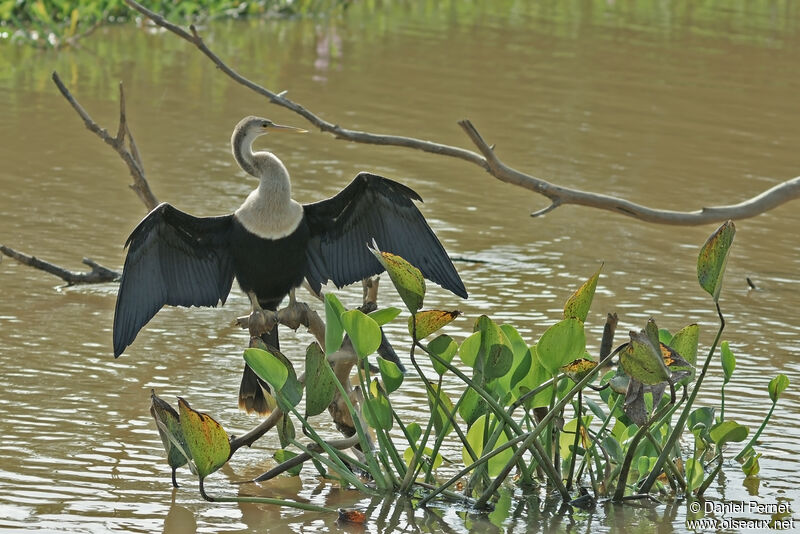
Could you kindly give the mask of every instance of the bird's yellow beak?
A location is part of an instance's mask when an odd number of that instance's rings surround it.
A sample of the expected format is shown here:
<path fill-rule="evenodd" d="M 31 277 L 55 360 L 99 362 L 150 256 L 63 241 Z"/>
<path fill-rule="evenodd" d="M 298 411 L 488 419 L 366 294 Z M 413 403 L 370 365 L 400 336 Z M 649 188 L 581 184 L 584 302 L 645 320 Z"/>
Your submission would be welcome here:
<path fill-rule="evenodd" d="M 291 126 L 276 124 L 271 124 L 269 127 L 270 130 L 281 131 L 289 133 L 308 133 L 308 130 Z"/>

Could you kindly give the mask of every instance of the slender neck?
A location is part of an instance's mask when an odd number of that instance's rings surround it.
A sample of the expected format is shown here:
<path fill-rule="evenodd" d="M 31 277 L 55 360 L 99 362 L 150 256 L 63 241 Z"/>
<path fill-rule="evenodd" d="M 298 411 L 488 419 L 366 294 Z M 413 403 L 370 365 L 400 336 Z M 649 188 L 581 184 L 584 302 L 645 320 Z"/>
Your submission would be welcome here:
<path fill-rule="evenodd" d="M 268 199 L 273 204 L 288 203 L 291 199 L 291 185 L 288 172 L 283 164 L 274 154 L 265 151 L 253 152 L 252 145 L 259 134 L 246 134 L 241 128 L 233 133 L 232 141 L 232 150 L 235 160 L 244 171 L 260 180 L 257 190 L 264 199 Z"/>
<path fill-rule="evenodd" d="M 254 155 L 252 151 L 252 144 L 257 136 L 253 135 L 247 135 L 245 128 L 237 128 L 234 132 L 231 141 L 233 155 L 238 165 L 246 172 L 254 177 L 261 178 L 258 174 L 254 162 Z"/>

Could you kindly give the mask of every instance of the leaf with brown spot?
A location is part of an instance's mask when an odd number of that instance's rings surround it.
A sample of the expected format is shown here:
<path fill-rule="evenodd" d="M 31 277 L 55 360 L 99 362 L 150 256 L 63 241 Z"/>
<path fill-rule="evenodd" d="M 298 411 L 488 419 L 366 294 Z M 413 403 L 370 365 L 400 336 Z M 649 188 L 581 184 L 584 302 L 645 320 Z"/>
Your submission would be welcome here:
<path fill-rule="evenodd" d="M 409 317 L 408 328 L 409 334 L 413 336 L 416 332 L 416 339 L 421 340 L 432 334 L 451 322 L 460 315 L 461 312 L 457 310 L 450 311 L 434 310 L 426 310 Z M 416 322 L 416 330 L 413 329 Z"/>
<path fill-rule="evenodd" d="M 698 257 L 697 268 L 698 281 L 703 289 L 711 295 L 715 302 L 718 301 L 730 248 L 733 241 L 736 230 L 734 223 L 730 219 L 719 227 L 708 239 L 701 249 Z"/>
<path fill-rule="evenodd" d="M 632 378 L 644 384 L 653 385 L 665 382 L 670 376 L 670 372 L 665 364 L 662 356 L 653 345 L 645 332 L 638 332 L 630 331 L 631 342 L 619 354 L 619 361 L 625 372 Z"/>
<path fill-rule="evenodd" d="M 425 294 L 425 282 L 420 270 L 401 257 L 391 253 L 378 250 L 377 245 L 373 239 L 373 244 L 369 249 L 376 258 L 385 268 L 401 298 L 411 313 L 415 313 L 422 307 Z"/>
<path fill-rule="evenodd" d="M 579 382 L 591 371 L 599 364 L 592 360 L 585 358 L 580 358 L 568 364 L 559 368 L 559 370 L 567 374 L 568 377 L 574 382 Z"/>
<path fill-rule="evenodd" d="M 228 435 L 220 424 L 207 414 L 192 409 L 186 401 L 179 397 L 178 399 L 181 429 L 186 440 L 188 451 L 192 457 L 198 475 L 201 479 L 214 472 L 226 463 L 230 455 L 230 445 Z"/>
<path fill-rule="evenodd" d="M 594 296 L 602 265 L 590 279 L 585 282 L 580 288 L 573 293 L 567 301 L 564 308 L 564 319 L 574 318 L 579 320 L 585 322 L 589 310 Z"/>

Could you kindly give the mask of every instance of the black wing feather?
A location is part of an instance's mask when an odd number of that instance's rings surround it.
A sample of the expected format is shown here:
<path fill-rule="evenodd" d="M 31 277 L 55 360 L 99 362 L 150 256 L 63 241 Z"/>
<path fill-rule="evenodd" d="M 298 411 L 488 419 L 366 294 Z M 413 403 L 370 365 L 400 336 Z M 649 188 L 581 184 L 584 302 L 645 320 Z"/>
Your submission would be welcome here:
<path fill-rule="evenodd" d="M 126 243 L 128 249 L 116 303 L 113 338 L 115 356 L 119 356 L 133 341 L 141 328 L 166 304 L 182 306 L 215 306 L 221 301 L 223 305 L 231 289 L 234 276 L 233 261 L 227 247 L 232 215 L 218 217 L 198 218 L 183 212 L 166 203 L 162 203 L 151 211 L 132 232 Z"/>
<path fill-rule="evenodd" d="M 366 246 L 374 239 L 381 250 L 399 255 L 417 267 L 425 277 L 463 298 L 467 297 L 466 289 L 445 250 L 413 202 L 422 200 L 418 194 L 408 187 L 388 179 L 368 173 L 360 173 L 345 189 L 332 198 L 304 206 L 306 218 L 311 230 L 311 239 L 309 244 L 307 279 L 314 291 L 331 279 L 338 288 L 382 272 L 383 268 L 369 251 Z"/>

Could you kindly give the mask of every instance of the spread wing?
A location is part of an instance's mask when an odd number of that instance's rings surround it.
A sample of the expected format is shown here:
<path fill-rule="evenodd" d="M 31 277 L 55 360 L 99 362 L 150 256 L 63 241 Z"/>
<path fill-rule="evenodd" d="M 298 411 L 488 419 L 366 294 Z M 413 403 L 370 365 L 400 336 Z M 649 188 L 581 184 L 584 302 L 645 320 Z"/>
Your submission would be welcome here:
<path fill-rule="evenodd" d="M 118 356 L 132 343 L 139 331 L 165 304 L 184 306 L 216 306 L 220 301 L 224 303 L 230 291 L 234 275 L 233 261 L 228 251 L 227 243 L 232 215 L 218 217 L 198 218 L 183 212 L 166 203 L 162 203 L 151 211 L 132 232 L 126 243 L 128 249 L 116 303 L 113 332 L 114 354 Z"/>
<path fill-rule="evenodd" d="M 347 187 L 333 198 L 303 206 L 311 234 L 308 251 L 308 265 L 307 280 L 315 292 L 330 279 L 340 287 L 382 272 L 383 268 L 366 247 L 374 239 L 381 250 L 399 255 L 418 268 L 425 277 L 463 298 L 467 297 L 466 289 L 445 250 L 413 202 L 421 199 L 412 189 L 393 181 L 370 173 L 359 173 Z"/>

